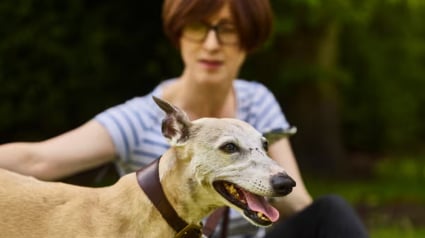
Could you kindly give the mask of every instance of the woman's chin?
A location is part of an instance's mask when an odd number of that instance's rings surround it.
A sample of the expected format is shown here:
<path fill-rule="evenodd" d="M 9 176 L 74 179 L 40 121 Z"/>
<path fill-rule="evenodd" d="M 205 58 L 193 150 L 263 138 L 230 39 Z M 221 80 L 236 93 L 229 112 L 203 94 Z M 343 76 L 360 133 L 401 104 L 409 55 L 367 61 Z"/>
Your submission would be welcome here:
<path fill-rule="evenodd" d="M 219 86 L 223 86 L 223 83 L 229 82 L 233 81 L 233 80 L 235 77 L 228 74 L 222 71 L 202 71 L 204 72 L 199 72 L 196 77 L 198 82 L 203 84 L 207 84 L 211 86 L 215 86 L 213 85 Z"/>

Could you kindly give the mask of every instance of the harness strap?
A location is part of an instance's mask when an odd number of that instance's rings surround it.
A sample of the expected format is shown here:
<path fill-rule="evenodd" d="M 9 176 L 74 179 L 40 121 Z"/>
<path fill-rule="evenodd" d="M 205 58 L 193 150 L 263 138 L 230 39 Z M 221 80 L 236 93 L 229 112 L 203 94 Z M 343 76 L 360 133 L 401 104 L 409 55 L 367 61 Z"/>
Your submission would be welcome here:
<path fill-rule="evenodd" d="M 222 220 L 222 226 L 221 233 L 219 237 L 223 238 L 227 237 L 228 224 L 229 214 L 230 209 L 227 207 L 223 207 L 216 209 L 207 219 L 205 224 L 202 229 L 203 234 L 208 237 L 209 237 L 213 234 L 217 227 L 220 220 L 221 218 Z"/>
<path fill-rule="evenodd" d="M 139 185 L 146 194 L 150 200 L 160 213 L 166 221 L 177 233 L 176 237 L 191 237 L 198 238 L 202 236 L 201 230 L 201 226 L 193 224 L 187 224 L 177 213 L 167 199 L 160 183 L 159 174 L 159 158 L 147 166 L 137 171 L 136 174 L 137 180 Z"/>
<path fill-rule="evenodd" d="M 159 159 L 156 160 L 136 172 L 137 181 L 139 185 L 156 208 L 169 225 L 176 231 L 176 238 L 184 237 L 191 238 L 197 238 L 201 237 L 203 232 L 206 237 L 210 237 L 214 232 L 221 218 L 222 220 L 222 228 L 220 237 L 225 238 L 227 235 L 227 231 L 229 211 L 228 207 L 217 208 L 208 218 L 204 227 L 203 227 L 201 233 L 201 225 L 187 224 L 177 213 L 169 202 L 160 183 L 159 174 Z"/>

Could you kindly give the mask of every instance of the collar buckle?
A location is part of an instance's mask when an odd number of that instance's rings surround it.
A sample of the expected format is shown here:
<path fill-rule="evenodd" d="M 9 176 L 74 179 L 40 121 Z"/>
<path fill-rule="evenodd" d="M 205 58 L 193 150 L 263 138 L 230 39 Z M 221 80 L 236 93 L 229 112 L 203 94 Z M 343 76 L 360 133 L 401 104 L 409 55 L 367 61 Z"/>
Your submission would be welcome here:
<path fill-rule="evenodd" d="M 201 226 L 199 225 L 193 224 L 189 224 L 186 226 L 175 235 L 175 238 L 200 238 L 202 237 Z"/>

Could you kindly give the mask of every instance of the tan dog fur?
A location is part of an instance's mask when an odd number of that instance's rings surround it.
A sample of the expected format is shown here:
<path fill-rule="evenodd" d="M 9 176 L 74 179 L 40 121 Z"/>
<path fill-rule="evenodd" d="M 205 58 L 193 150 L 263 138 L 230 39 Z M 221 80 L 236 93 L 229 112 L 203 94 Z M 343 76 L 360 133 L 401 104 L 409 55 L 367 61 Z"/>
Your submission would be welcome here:
<path fill-rule="evenodd" d="M 226 205 L 230 206 L 243 213 L 241 209 L 228 201 L 213 188 L 212 181 L 225 180 L 233 183 L 253 193 L 263 196 L 281 196 L 289 193 L 294 185 L 288 185 L 287 192 L 277 192 L 270 184 L 270 177 L 276 174 L 285 174 L 282 168 L 268 157 L 263 147 L 264 139 L 261 134 L 244 122 L 233 119 L 219 119 L 205 118 L 190 122 L 184 113 L 177 108 L 159 99 L 154 99 L 167 114 L 163 124 L 163 133 L 169 140 L 172 147 L 160 158 L 159 171 L 161 183 L 168 199 L 179 215 L 188 223 L 198 224 L 202 219 L 216 208 Z M 46 182 L 0 169 L 0 236 L 9 238 L 58 237 L 86 238 L 91 237 L 132 237 L 165 238 L 174 236 L 175 232 L 160 215 L 138 185 L 134 172 L 125 176 L 112 186 L 101 188 L 87 188 L 56 182 Z M 219 149 L 222 143 L 233 142 L 241 149 L 238 153 L 225 153 Z"/>

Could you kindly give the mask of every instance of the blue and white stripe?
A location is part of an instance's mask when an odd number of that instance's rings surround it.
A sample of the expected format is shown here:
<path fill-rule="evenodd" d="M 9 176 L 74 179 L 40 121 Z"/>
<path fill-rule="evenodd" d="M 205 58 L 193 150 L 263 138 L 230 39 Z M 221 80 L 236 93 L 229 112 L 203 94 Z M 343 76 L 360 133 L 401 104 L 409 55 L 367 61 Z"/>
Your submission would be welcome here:
<path fill-rule="evenodd" d="M 160 84 L 150 94 L 140 97 L 136 97 L 120 105 L 111 108 L 97 115 L 95 119 L 101 123 L 109 132 L 116 148 L 118 159 L 117 165 L 123 174 L 131 172 L 149 163 L 165 152 L 169 147 L 168 143 L 162 135 L 161 130 L 161 122 L 164 114 L 151 99 L 153 95 L 160 97 L 163 86 L 177 79 L 170 79 Z M 262 133 L 277 129 L 287 129 L 289 125 L 285 118 L 277 101 L 271 92 L 263 85 L 257 82 L 246 81 L 238 79 L 234 81 L 234 87 L 237 99 L 237 118 L 245 121 L 249 123 Z"/>

